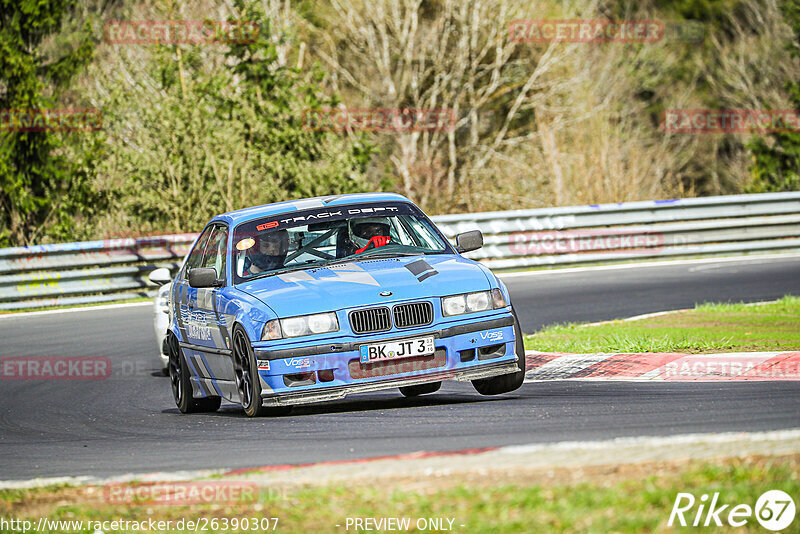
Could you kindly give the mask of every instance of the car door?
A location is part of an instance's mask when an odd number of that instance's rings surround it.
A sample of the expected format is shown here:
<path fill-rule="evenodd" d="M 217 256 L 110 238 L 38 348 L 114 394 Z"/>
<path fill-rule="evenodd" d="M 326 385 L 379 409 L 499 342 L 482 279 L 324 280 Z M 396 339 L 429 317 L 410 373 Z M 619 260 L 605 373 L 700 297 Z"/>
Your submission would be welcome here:
<path fill-rule="evenodd" d="M 218 288 L 192 288 L 188 281 L 188 273 L 192 268 L 209 267 L 217 269 L 219 278 L 224 282 L 226 274 L 225 265 L 228 229 L 224 224 L 216 223 L 207 227 L 188 258 L 180 277 L 178 299 L 180 310 L 178 325 L 181 329 L 182 341 L 181 346 L 191 373 L 197 385 L 202 388 L 207 395 L 222 395 L 230 398 L 229 387 L 220 387 L 216 380 L 230 380 L 230 358 L 227 346 L 229 342 L 227 334 L 222 334 L 216 307 Z"/>
<path fill-rule="evenodd" d="M 193 316 L 197 322 L 198 336 L 196 342 L 203 352 L 202 361 L 198 362 L 204 377 L 216 380 L 233 380 L 230 352 L 230 337 L 228 323 L 230 318 L 221 312 L 227 308 L 221 289 L 227 285 L 228 229 L 225 225 L 218 225 L 213 229 L 206 245 L 201 266 L 205 268 L 214 268 L 221 283 L 220 288 L 197 288 Z"/>
<path fill-rule="evenodd" d="M 189 286 L 188 279 L 188 272 L 192 269 L 202 266 L 204 250 L 214 226 L 209 226 L 202 233 L 195 243 L 185 262 L 177 281 L 173 285 L 172 304 L 182 343 L 187 344 L 195 344 L 197 334 L 193 314 L 197 293 L 196 289 Z"/>

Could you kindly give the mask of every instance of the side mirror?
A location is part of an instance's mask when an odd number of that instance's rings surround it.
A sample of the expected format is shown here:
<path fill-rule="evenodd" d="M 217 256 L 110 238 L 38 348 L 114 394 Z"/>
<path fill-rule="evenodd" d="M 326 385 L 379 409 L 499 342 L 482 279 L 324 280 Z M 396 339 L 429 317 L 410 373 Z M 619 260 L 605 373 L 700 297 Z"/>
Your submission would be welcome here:
<path fill-rule="evenodd" d="M 194 268 L 189 271 L 188 276 L 189 286 L 196 288 L 202 288 L 217 287 L 221 285 L 220 281 L 217 278 L 216 268 Z"/>
<path fill-rule="evenodd" d="M 475 230 L 466 232 L 456 235 L 456 248 L 459 253 L 467 252 L 481 248 L 483 245 L 483 236 L 480 230 Z"/>
<path fill-rule="evenodd" d="M 161 267 L 154 270 L 148 275 L 148 279 L 152 282 L 158 285 L 162 286 L 172 281 L 172 277 L 170 271 L 166 268 Z"/>

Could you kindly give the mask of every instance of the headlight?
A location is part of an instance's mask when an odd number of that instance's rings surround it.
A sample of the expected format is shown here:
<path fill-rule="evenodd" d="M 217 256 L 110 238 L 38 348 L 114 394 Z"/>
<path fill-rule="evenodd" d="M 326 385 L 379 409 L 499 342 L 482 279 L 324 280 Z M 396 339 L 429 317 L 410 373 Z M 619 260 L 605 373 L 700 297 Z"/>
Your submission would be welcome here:
<path fill-rule="evenodd" d="M 313 315 L 308 317 L 308 327 L 311 333 L 317 334 L 329 332 L 338 330 L 338 327 L 335 314 L 321 314 Z"/>
<path fill-rule="evenodd" d="M 443 315 L 447 316 L 463 314 L 466 310 L 466 301 L 464 295 L 455 295 L 457 296 L 447 297 L 442 299 L 442 303 Z"/>
<path fill-rule="evenodd" d="M 262 335 L 262 340 L 272 340 L 286 338 L 297 337 L 314 334 L 319 334 L 338 331 L 339 329 L 338 321 L 335 313 L 330 312 L 319 314 L 293 317 L 282 319 L 276 319 L 268 322 L 264 327 Z"/>
<path fill-rule="evenodd" d="M 308 331 L 307 319 L 300 317 L 294 317 L 281 320 L 281 328 L 286 337 L 297 337 L 302 335 Z"/>
<path fill-rule="evenodd" d="M 506 303 L 501 291 L 497 289 L 450 296 L 442 298 L 442 310 L 444 316 L 453 316 L 467 313 L 471 313 L 506 307 Z"/>
<path fill-rule="evenodd" d="M 481 311 L 491 309 L 490 300 L 490 295 L 486 292 L 480 292 L 478 293 L 471 293 L 466 296 L 466 309 L 472 311 Z"/>

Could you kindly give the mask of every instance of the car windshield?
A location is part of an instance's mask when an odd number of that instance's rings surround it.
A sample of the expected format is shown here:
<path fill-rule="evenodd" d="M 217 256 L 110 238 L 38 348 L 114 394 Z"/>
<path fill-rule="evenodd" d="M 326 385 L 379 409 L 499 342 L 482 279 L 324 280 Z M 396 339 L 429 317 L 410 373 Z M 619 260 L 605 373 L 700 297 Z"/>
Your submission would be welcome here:
<path fill-rule="evenodd" d="M 233 250 L 235 283 L 292 270 L 323 266 L 366 258 L 432 254 L 451 252 L 450 246 L 420 210 L 411 204 L 396 202 L 351 205 L 304 210 L 266 217 L 239 225 L 234 232 Z"/>

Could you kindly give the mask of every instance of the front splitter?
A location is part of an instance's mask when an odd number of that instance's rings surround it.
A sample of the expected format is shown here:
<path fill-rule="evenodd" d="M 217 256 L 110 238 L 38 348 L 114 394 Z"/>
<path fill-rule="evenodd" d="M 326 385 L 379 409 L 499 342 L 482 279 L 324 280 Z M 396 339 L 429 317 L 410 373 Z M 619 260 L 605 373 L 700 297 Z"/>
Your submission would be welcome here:
<path fill-rule="evenodd" d="M 446 380 L 468 381 L 517 372 L 519 368 L 516 361 L 507 361 L 498 363 L 482 365 L 464 369 L 451 369 L 428 373 L 422 376 L 404 377 L 343 386 L 334 386 L 329 388 L 314 390 L 307 390 L 294 393 L 262 393 L 262 405 L 267 406 L 281 406 L 305 404 L 340 399 L 348 395 L 416 385 Z"/>

